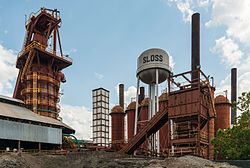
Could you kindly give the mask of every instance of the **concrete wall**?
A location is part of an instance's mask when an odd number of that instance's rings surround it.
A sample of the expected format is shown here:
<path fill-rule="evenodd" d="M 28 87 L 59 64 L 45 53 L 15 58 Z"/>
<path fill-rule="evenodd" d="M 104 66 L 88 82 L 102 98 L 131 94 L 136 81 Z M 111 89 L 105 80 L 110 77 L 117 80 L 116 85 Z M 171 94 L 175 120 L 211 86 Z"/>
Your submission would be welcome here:
<path fill-rule="evenodd" d="M 13 121 L 3 120 L 0 119 L 0 139 L 5 139 L 18 140 L 25 141 L 38 142 L 54 144 L 62 144 L 62 129 L 49 127 L 36 125 L 18 122 Z"/>

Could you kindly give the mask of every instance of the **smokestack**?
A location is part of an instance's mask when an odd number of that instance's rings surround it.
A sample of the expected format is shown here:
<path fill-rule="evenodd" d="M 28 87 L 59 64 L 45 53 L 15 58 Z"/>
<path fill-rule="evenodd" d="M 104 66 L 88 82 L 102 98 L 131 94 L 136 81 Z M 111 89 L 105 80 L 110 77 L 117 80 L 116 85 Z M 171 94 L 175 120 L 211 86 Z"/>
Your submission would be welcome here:
<path fill-rule="evenodd" d="M 140 87 L 139 101 L 139 105 L 145 97 L 145 88 L 144 87 Z"/>
<path fill-rule="evenodd" d="M 237 101 L 237 68 L 232 68 L 231 71 L 231 104 L 232 102 L 231 111 L 231 124 L 235 124 L 235 119 L 237 115 L 236 112 L 237 112 L 236 109 L 236 105 L 233 103 Z"/>
<path fill-rule="evenodd" d="M 124 110 L 124 84 L 119 84 L 119 104 Z"/>
<path fill-rule="evenodd" d="M 198 13 L 194 13 L 192 16 L 192 51 L 191 56 L 192 54 L 191 66 L 191 70 L 193 71 L 199 68 L 200 68 L 200 14 Z M 191 80 L 197 80 L 198 76 L 198 72 L 194 72 L 196 73 L 192 73 Z M 199 81 L 195 81 L 193 82 L 197 82 Z"/>

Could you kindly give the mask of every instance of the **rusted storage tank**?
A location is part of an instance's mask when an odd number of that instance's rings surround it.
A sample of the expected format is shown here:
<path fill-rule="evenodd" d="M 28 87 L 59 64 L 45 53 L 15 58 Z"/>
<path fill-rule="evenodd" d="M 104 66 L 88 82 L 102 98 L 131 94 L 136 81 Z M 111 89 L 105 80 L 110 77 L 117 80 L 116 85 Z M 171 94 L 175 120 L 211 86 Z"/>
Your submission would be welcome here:
<path fill-rule="evenodd" d="M 148 110 L 150 99 L 148 98 L 144 98 L 141 103 L 139 110 L 138 125 L 138 131 L 139 133 L 141 129 L 147 124 L 148 120 Z"/>
<path fill-rule="evenodd" d="M 138 132 L 139 132 L 147 125 L 148 121 L 148 112 L 150 100 L 150 98 L 144 98 L 141 103 L 140 108 L 138 122 Z M 148 147 L 148 143 L 150 142 L 145 141 L 141 146 L 142 149 L 147 149 Z"/>
<path fill-rule="evenodd" d="M 136 102 L 134 101 L 132 102 L 128 105 L 126 112 L 127 118 L 127 132 L 128 142 L 134 135 L 134 128 L 135 120 L 135 116 Z"/>
<path fill-rule="evenodd" d="M 218 129 L 225 129 L 230 128 L 230 110 L 231 104 L 228 99 L 224 96 L 222 95 L 220 95 L 215 98 L 215 107 L 217 116 L 215 120 L 215 131 L 216 133 Z"/>
<path fill-rule="evenodd" d="M 166 120 L 166 123 L 161 127 L 159 132 L 160 142 L 160 151 L 162 152 L 167 149 L 168 145 L 168 125 Z M 159 108 L 160 112 L 164 110 L 167 110 L 168 104 L 168 94 L 166 93 L 162 93 L 160 97 L 159 98 Z"/>
<path fill-rule="evenodd" d="M 124 110 L 120 105 L 117 105 L 113 107 L 110 114 L 111 116 L 111 129 L 112 135 L 111 139 L 112 143 L 112 148 L 117 150 L 121 149 L 122 145 L 123 143 L 124 145 L 124 119 L 125 115 Z"/>
<path fill-rule="evenodd" d="M 148 121 L 148 108 L 150 100 L 149 98 L 144 98 L 141 103 L 140 107 L 139 118 L 139 122 L 142 121 Z"/>

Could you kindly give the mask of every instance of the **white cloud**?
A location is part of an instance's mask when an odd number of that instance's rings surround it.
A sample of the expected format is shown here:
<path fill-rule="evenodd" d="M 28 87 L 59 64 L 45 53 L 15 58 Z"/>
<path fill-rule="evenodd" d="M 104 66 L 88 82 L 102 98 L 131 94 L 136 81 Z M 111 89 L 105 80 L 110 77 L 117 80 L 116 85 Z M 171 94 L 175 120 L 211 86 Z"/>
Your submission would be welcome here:
<path fill-rule="evenodd" d="M 4 34 L 8 34 L 8 30 L 4 30 Z"/>
<path fill-rule="evenodd" d="M 136 87 L 134 86 L 129 86 L 127 90 L 124 90 L 124 99 L 125 107 L 130 104 L 131 100 L 131 99 L 136 97 Z M 117 93 L 117 97 L 119 98 L 119 84 L 121 83 L 118 83 L 115 88 Z"/>
<path fill-rule="evenodd" d="M 215 90 L 216 95 L 222 94 L 223 95 L 224 95 L 226 91 L 227 94 L 228 95 L 227 97 L 229 98 L 228 96 L 232 94 L 231 93 L 231 82 L 230 84 L 231 78 L 231 74 L 228 74 L 225 79 L 220 82 L 218 86 L 216 86 L 216 92 Z"/>
<path fill-rule="evenodd" d="M 83 106 L 75 106 L 63 104 L 62 103 L 61 108 L 60 117 L 62 117 L 64 123 L 68 124 L 71 127 L 76 130 L 76 137 L 80 139 L 90 139 L 92 136 L 91 126 L 92 120 L 92 113 L 90 110 Z"/>
<path fill-rule="evenodd" d="M 127 105 L 131 102 L 131 98 L 135 98 L 136 96 L 136 90 L 137 90 L 135 86 L 129 86 L 127 91 L 126 89 L 124 95 L 125 102 Z"/>
<path fill-rule="evenodd" d="M 239 93 L 245 92 L 249 92 L 250 90 L 249 83 L 250 85 L 250 72 L 246 72 L 242 74 L 238 77 L 238 87 Z"/>
<path fill-rule="evenodd" d="M 94 72 L 95 77 L 100 80 L 104 78 L 104 75 L 96 72 Z"/>
<path fill-rule="evenodd" d="M 0 83 L 0 94 L 6 95 L 7 96 L 11 96 L 13 87 L 13 83 L 15 80 L 17 76 L 18 71 L 15 66 L 16 60 L 16 55 L 13 50 L 10 50 L 6 48 L 1 44 L 0 45 Z"/>
<path fill-rule="evenodd" d="M 233 66 L 238 67 L 238 97 L 243 92 L 250 91 L 249 82 L 250 84 L 250 56 L 245 51 L 247 48 L 249 51 L 250 41 L 250 24 L 249 20 L 250 10 L 250 0 L 241 0 L 240 2 L 237 0 L 212 0 L 212 4 L 211 19 L 205 25 L 209 28 L 215 27 L 217 28 L 220 26 L 225 28 L 225 32 L 224 36 L 220 38 L 215 41 L 215 45 L 211 51 L 221 55 L 222 61 L 226 67 L 231 67 Z M 218 90 L 223 90 L 227 89 L 230 96 L 230 74 L 219 84 Z M 244 51 L 243 47 L 246 47 Z"/>
<path fill-rule="evenodd" d="M 169 63 L 172 70 L 174 69 L 175 63 L 173 58 L 170 54 L 169 57 Z"/>
<path fill-rule="evenodd" d="M 191 16 L 194 12 L 192 8 L 193 0 L 168 0 L 168 2 L 172 3 L 176 3 L 175 4 L 178 9 L 182 13 L 183 17 L 183 21 L 186 22 L 190 22 L 191 18 Z"/>
<path fill-rule="evenodd" d="M 236 43 L 230 38 L 224 36 L 216 40 L 215 41 L 215 46 L 211 49 L 212 53 L 220 55 L 222 59 L 222 62 L 226 65 L 232 67 L 230 66 L 235 66 L 240 64 L 241 59 L 244 53 L 240 50 L 238 44 Z"/>
<path fill-rule="evenodd" d="M 197 3 L 199 7 L 204 7 L 202 8 L 208 7 L 208 6 L 211 1 L 209 0 L 197 0 Z"/>
<path fill-rule="evenodd" d="M 227 69 L 233 67 L 238 67 L 238 96 L 244 91 L 250 91 L 249 82 L 250 84 L 250 55 L 245 52 L 245 51 L 250 49 L 250 24 L 249 20 L 250 12 L 250 0 L 240 0 L 242 1 L 234 0 L 174 0 L 167 0 L 167 2 L 175 4 L 179 10 L 183 15 L 184 22 L 190 22 L 190 13 L 195 10 L 199 8 L 203 8 L 207 10 L 210 15 L 210 20 L 205 23 L 207 28 L 213 28 L 211 27 L 221 28 L 221 30 L 226 29 L 223 36 L 215 40 L 215 45 L 211 48 L 211 52 L 220 56 L 222 62 Z M 228 91 L 228 95 L 230 98 L 231 82 L 231 74 L 229 73 L 219 84 L 216 89 L 216 93 L 221 93 L 226 90 Z"/>
<path fill-rule="evenodd" d="M 230 37 L 234 38 L 238 40 L 242 43 L 247 45 L 250 46 L 250 24 L 249 20 L 250 10 L 250 1 L 248 0 L 240 0 L 242 1 L 234 0 L 212 0 L 212 11 L 211 18 L 206 24 L 206 26 L 210 27 L 217 26 L 225 26 L 226 28 L 226 34 Z"/>
<path fill-rule="evenodd" d="M 182 13 L 184 23 L 185 22 L 189 22 L 190 24 L 191 20 L 191 17 L 193 13 L 195 13 L 198 8 L 204 8 L 208 7 L 211 1 L 209 0 L 167 0 L 168 3 L 173 4 L 171 3 L 175 4 L 179 11 Z"/>

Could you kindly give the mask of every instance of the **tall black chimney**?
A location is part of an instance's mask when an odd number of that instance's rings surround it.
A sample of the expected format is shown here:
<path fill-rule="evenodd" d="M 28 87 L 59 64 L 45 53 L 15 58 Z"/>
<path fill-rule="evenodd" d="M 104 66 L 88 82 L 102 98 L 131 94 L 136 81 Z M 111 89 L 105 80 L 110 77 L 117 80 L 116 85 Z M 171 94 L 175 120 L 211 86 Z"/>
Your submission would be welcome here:
<path fill-rule="evenodd" d="M 119 84 L 119 104 L 123 109 L 124 107 L 124 84 Z"/>
<path fill-rule="evenodd" d="M 198 13 L 194 13 L 192 16 L 192 51 L 191 56 L 192 54 L 191 66 L 191 70 L 193 71 L 198 69 L 199 67 L 200 69 L 200 14 Z M 191 80 L 194 82 L 199 82 L 197 81 L 198 77 L 198 72 L 193 72 L 191 76 Z"/>
<path fill-rule="evenodd" d="M 237 68 L 232 68 L 231 71 L 231 104 L 232 102 L 231 111 L 231 124 L 235 124 L 235 119 L 237 116 L 237 114 L 236 105 L 234 104 L 237 100 Z"/>
<path fill-rule="evenodd" d="M 139 103 L 143 102 L 142 101 L 145 97 L 145 88 L 144 87 L 140 87 L 139 99 Z"/>

